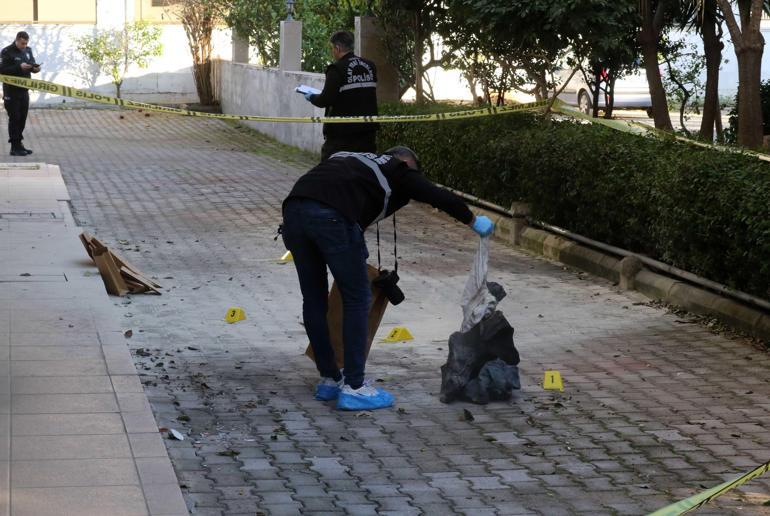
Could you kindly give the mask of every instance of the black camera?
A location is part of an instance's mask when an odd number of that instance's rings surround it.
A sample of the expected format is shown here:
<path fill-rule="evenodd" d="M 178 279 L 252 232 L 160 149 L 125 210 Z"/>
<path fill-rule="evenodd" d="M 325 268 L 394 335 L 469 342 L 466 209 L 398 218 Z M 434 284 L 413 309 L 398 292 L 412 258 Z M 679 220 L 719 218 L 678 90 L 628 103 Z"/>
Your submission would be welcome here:
<path fill-rule="evenodd" d="M 398 305 L 405 299 L 405 295 L 397 285 L 399 277 L 396 271 L 381 270 L 377 278 L 373 279 L 373 284 L 383 292 L 390 303 L 394 305 Z"/>

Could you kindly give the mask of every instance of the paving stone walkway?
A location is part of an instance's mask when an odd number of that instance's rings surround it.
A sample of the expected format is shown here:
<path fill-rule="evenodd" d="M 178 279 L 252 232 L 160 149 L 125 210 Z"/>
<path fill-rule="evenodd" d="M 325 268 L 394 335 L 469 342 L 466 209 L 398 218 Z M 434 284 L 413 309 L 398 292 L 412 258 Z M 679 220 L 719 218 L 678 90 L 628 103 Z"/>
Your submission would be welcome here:
<path fill-rule="evenodd" d="M 406 303 L 388 309 L 380 334 L 405 324 L 416 340 L 398 344 L 374 344 L 367 375 L 397 395 L 397 408 L 364 414 L 342 413 L 311 398 L 316 372 L 306 356 L 298 287 L 292 266 L 275 264 L 285 249 L 273 237 L 280 218 L 280 203 L 295 179 L 314 161 L 223 122 L 104 110 L 38 110 L 31 112 L 27 145 L 36 150 L 35 159 L 61 165 L 77 220 L 164 284 L 163 295 L 112 299 L 123 314 L 137 368 L 159 424 L 185 432 L 185 441 L 165 441 L 187 504 L 192 514 L 592 514 L 642 514 L 715 485 L 770 458 L 768 354 L 745 341 L 721 336 L 601 281 L 494 242 L 491 249 L 490 276 L 509 292 L 500 307 L 515 327 L 524 387 L 511 402 L 482 406 L 439 403 L 440 367 L 447 355 L 446 338 L 460 325 L 459 299 L 477 241 L 469 230 L 426 207 L 412 206 L 399 213 L 399 253 Z M 762 514 L 770 494 L 770 479 L 760 477 L 705 509 L 702 514 Z M 539 384 L 545 369 L 560 369 L 567 385 L 563 394 L 543 390 Z M 248 319 L 230 326 L 222 321 L 228 306 L 243 306 Z M 385 229 L 384 260 L 390 264 L 389 231 Z"/>
<path fill-rule="evenodd" d="M 58 167 L 28 161 L 24 163 L 0 163 L 0 385 L 0 516 L 103 516 L 181 516 L 188 513 L 175 474 L 121 330 L 122 314 L 110 302 L 97 271 L 80 243 L 79 232 L 68 207 L 69 196 Z"/>

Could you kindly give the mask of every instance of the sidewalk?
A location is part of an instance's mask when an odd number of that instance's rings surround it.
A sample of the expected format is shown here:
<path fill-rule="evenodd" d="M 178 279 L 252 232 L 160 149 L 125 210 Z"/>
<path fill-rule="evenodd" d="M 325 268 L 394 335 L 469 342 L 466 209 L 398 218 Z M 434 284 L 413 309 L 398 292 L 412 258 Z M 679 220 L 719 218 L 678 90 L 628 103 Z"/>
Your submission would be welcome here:
<path fill-rule="evenodd" d="M 493 241 L 490 253 L 490 277 L 509 292 L 500 307 L 515 328 L 523 388 L 510 403 L 444 405 L 439 402 L 440 368 L 447 356 L 447 338 L 460 324 L 459 300 L 478 241 L 467 228 L 421 205 L 399 211 L 399 273 L 407 301 L 388 310 L 378 338 L 397 325 L 408 326 L 416 340 L 393 344 L 375 342 L 367 368 L 368 377 L 397 395 L 397 407 L 362 415 L 343 413 L 312 399 L 316 370 L 303 353 L 306 345 L 296 274 L 291 264 L 277 265 L 284 246 L 273 240 L 284 195 L 313 160 L 221 122 L 124 111 L 32 109 L 25 143 L 35 149 L 35 159 L 61 165 L 76 221 L 164 285 L 163 295 L 109 299 L 119 315 L 117 328 L 132 328 L 134 337 L 111 342 L 128 345 L 159 426 L 176 428 L 190 437 L 183 442 L 164 440 L 188 509 L 195 515 L 318 514 L 626 515 L 644 514 L 728 480 L 770 458 L 770 355 L 745 341 L 719 334 L 598 280 Z M 697 514 L 768 514 L 770 475 L 765 475 L 722 497 Z M 561 370 L 566 392 L 544 391 L 540 385 L 545 369 Z M 391 227 L 381 227 L 383 266 L 392 266 Z M 222 321 L 228 306 L 243 306 L 248 318 L 231 326 Z M 83 250 L 72 248 L 72 257 L 85 267 Z M 373 235 L 368 235 L 371 260 L 377 260 Z"/>
<path fill-rule="evenodd" d="M 26 162 L 22 164 L 0 164 L 0 399 L 0 515 L 187 515 L 178 484 L 122 334 L 120 315 L 105 292 L 102 281 L 77 238 L 79 232 L 68 208 L 69 197 L 58 167 Z"/>

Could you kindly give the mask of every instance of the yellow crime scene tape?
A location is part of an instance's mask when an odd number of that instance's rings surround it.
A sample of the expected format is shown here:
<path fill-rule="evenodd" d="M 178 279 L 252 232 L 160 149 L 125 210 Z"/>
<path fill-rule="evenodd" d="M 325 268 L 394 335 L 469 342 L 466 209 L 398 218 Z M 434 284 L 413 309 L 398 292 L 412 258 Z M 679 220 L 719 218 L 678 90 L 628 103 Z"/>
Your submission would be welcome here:
<path fill-rule="evenodd" d="M 125 108 L 152 111 L 185 116 L 240 121 L 283 123 L 385 123 L 429 122 L 477 118 L 518 112 L 533 111 L 546 107 L 549 101 L 543 101 L 431 114 L 367 116 L 353 117 L 326 117 L 322 116 L 304 117 L 278 117 L 251 115 L 240 115 L 209 113 L 162 106 L 108 96 L 47 81 L 4 75 L 0 74 L 0 82 L 62 96 Z M 726 152 L 735 152 L 749 155 L 764 161 L 770 161 L 770 155 L 748 150 L 706 143 L 666 132 L 641 122 L 596 118 L 566 106 L 561 100 L 556 99 L 551 107 L 552 112 L 606 126 L 619 131 L 637 134 L 653 134 L 661 138 L 672 138 L 677 141 L 705 148 Z"/>
<path fill-rule="evenodd" d="M 676 516 L 684 514 L 696 509 L 700 508 L 711 501 L 737 487 L 757 477 L 762 475 L 770 470 L 770 461 L 769 461 L 730 481 L 725 482 L 719 485 L 695 495 L 660 509 L 647 516 Z"/>
<path fill-rule="evenodd" d="M 138 109 L 187 116 L 242 121 L 292 123 L 387 123 L 426 122 L 474 118 L 518 112 L 537 110 L 547 105 L 546 101 L 512 105 L 433 114 L 344 117 L 325 117 L 321 116 L 305 117 L 280 117 L 207 113 L 162 106 L 113 97 L 50 82 L 0 74 L 0 82 L 57 95 L 98 103 L 133 109 Z"/>

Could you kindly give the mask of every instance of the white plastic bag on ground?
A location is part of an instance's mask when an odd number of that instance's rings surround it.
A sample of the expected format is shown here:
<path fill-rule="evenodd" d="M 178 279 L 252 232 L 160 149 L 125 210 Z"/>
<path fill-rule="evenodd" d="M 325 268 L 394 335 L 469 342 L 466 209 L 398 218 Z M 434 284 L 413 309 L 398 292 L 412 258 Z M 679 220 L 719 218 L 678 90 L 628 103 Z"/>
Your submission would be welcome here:
<path fill-rule="evenodd" d="M 490 237 L 481 237 L 479 243 L 479 247 L 470 271 L 461 300 L 463 315 L 463 320 L 460 332 L 467 332 L 487 316 L 493 313 L 499 300 L 487 288 L 487 278 Z"/>

